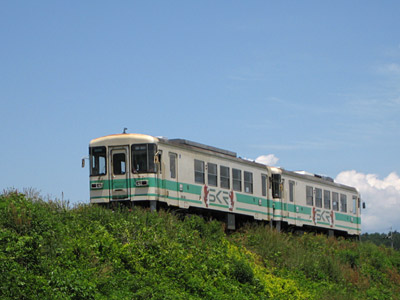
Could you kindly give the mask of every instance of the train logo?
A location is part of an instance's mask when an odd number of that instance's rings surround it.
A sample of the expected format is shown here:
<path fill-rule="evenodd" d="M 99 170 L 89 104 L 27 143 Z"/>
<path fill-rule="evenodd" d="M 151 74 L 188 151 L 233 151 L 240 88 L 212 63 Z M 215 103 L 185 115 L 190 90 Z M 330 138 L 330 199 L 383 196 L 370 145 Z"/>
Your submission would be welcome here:
<path fill-rule="evenodd" d="M 207 208 L 209 207 L 210 203 L 215 204 L 223 205 L 227 205 L 230 211 L 233 211 L 235 203 L 234 199 L 235 195 L 233 191 L 221 191 L 223 190 L 217 191 L 216 189 L 210 188 L 206 185 L 204 185 L 203 190 L 203 200 Z"/>
<path fill-rule="evenodd" d="M 314 207 L 312 211 L 312 219 L 314 224 L 318 224 L 316 223 L 321 222 L 329 223 L 329 224 L 332 228 L 334 224 L 334 216 L 333 211 L 330 211 L 318 209 Z"/>

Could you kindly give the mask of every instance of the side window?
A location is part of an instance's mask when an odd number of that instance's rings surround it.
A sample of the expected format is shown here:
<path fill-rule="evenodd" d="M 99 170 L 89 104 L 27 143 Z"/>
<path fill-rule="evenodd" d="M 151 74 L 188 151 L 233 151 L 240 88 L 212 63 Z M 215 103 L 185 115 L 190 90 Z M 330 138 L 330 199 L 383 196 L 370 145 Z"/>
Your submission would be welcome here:
<path fill-rule="evenodd" d="M 176 177 L 176 159 L 177 155 L 174 153 L 169 153 L 170 165 L 170 178 L 171 178 L 175 179 Z"/>
<path fill-rule="evenodd" d="M 338 193 L 336 192 L 332 192 L 332 207 L 334 211 L 339 211 L 339 200 Z"/>
<path fill-rule="evenodd" d="M 242 189 L 242 181 L 241 170 L 236 169 L 232 169 L 233 186 L 233 190 L 237 191 L 241 191 Z"/>
<path fill-rule="evenodd" d="M 262 184 L 261 186 L 262 192 L 262 196 L 267 196 L 267 175 L 262 174 L 261 177 Z"/>
<path fill-rule="evenodd" d="M 289 198 L 290 202 L 294 202 L 294 190 L 295 182 L 291 180 L 289 180 Z"/>
<path fill-rule="evenodd" d="M 357 198 L 356 196 L 352 196 L 353 204 L 353 214 L 356 214 L 357 212 Z"/>
<path fill-rule="evenodd" d="M 313 187 L 310 186 L 306 186 L 306 204 L 312 206 L 313 206 Z"/>
<path fill-rule="evenodd" d="M 115 153 L 117 154 L 113 154 L 113 174 L 116 175 L 124 175 L 126 172 L 126 158 L 125 153 Z"/>
<path fill-rule="evenodd" d="M 347 196 L 344 194 L 340 194 L 340 211 L 343 212 L 347 212 Z"/>
<path fill-rule="evenodd" d="M 220 187 L 223 188 L 229 189 L 230 187 L 229 167 L 221 166 L 220 167 Z"/>
<path fill-rule="evenodd" d="M 208 184 L 211 186 L 217 186 L 217 165 L 212 163 L 208 163 Z"/>
<path fill-rule="evenodd" d="M 204 184 L 205 182 L 204 162 L 205 161 L 195 160 L 194 160 L 194 168 L 195 182 L 198 183 Z"/>
<path fill-rule="evenodd" d="M 154 158 L 156 151 L 156 144 L 133 144 L 132 147 L 132 169 L 133 173 L 143 173 L 154 172 L 156 171 L 155 167 Z"/>
<path fill-rule="evenodd" d="M 324 190 L 324 191 L 324 208 L 326 209 L 330 209 L 331 207 L 330 194 L 331 196 L 330 191 L 326 190 Z"/>
<path fill-rule="evenodd" d="M 244 172 L 244 191 L 247 193 L 253 193 L 253 173 L 245 171 Z"/>
<path fill-rule="evenodd" d="M 316 188 L 315 191 L 316 191 L 315 196 L 315 203 L 316 207 L 321 208 L 322 208 L 322 189 L 318 188 Z"/>

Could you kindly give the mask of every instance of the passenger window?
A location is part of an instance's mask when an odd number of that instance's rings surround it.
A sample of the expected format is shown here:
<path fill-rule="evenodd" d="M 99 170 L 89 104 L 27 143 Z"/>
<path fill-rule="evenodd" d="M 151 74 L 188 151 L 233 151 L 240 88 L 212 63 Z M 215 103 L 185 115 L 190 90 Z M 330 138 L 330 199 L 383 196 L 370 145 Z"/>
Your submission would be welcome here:
<path fill-rule="evenodd" d="M 339 200 L 338 193 L 336 192 L 332 192 L 332 206 L 334 211 L 339 211 L 339 202 L 338 204 Z"/>
<path fill-rule="evenodd" d="M 232 169 L 233 185 L 233 190 L 237 191 L 241 191 L 242 189 L 242 183 L 241 174 L 241 170 L 236 169 Z"/>
<path fill-rule="evenodd" d="M 176 177 L 176 159 L 177 155 L 175 153 L 171 153 L 169 154 L 170 162 L 170 178 L 175 179 Z"/>
<path fill-rule="evenodd" d="M 291 180 L 289 180 L 289 198 L 290 202 L 294 202 L 294 190 L 295 182 Z"/>
<path fill-rule="evenodd" d="M 133 144 L 132 147 L 132 168 L 134 173 L 152 173 L 156 171 L 155 169 L 154 158 L 156 150 L 156 144 Z"/>
<path fill-rule="evenodd" d="M 316 188 L 315 191 L 316 191 L 315 200 L 316 207 L 321 208 L 322 208 L 322 189 L 318 188 Z"/>
<path fill-rule="evenodd" d="M 330 191 L 326 190 L 324 190 L 324 208 L 326 209 L 330 209 L 331 207 Z"/>
<path fill-rule="evenodd" d="M 247 193 L 253 193 L 253 173 L 245 171 L 244 172 L 244 191 Z"/>
<path fill-rule="evenodd" d="M 208 184 L 211 186 L 217 186 L 217 165 L 212 163 L 208 163 Z"/>
<path fill-rule="evenodd" d="M 306 204 L 312 206 L 313 206 L 313 187 L 310 186 L 306 186 Z"/>
<path fill-rule="evenodd" d="M 357 212 L 357 198 L 356 196 L 352 196 L 353 204 L 353 214 L 356 214 Z"/>
<path fill-rule="evenodd" d="M 220 184 L 221 188 L 224 188 L 229 189 L 230 187 L 229 167 L 221 166 L 220 167 Z"/>
<path fill-rule="evenodd" d="M 195 179 L 195 181 L 196 183 L 200 183 L 204 184 L 205 182 L 204 164 L 204 161 L 196 160 L 194 160 Z"/>
<path fill-rule="evenodd" d="M 113 155 L 113 171 L 114 175 L 124 175 L 126 172 L 126 164 L 125 153 L 117 153 Z"/>
<path fill-rule="evenodd" d="M 262 189 L 262 196 L 267 196 L 267 176 L 265 175 L 261 175 L 261 179 L 262 183 L 261 187 Z"/>
<path fill-rule="evenodd" d="M 340 194 L 340 211 L 343 212 L 347 212 L 347 196 L 344 194 Z"/>

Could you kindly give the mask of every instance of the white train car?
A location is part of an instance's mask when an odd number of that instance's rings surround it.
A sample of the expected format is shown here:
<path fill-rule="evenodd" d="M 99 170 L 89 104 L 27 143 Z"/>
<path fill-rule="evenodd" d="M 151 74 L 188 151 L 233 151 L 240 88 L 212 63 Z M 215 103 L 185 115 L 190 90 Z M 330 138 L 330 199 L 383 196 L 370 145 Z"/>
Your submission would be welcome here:
<path fill-rule="evenodd" d="M 358 192 L 355 188 L 336 183 L 331 178 L 302 172 L 292 172 L 280 169 L 275 172 L 281 175 L 281 183 L 283 187 L 281 195 L 281 202 L 283 206 L 283 220 L 289 225 L 297 227 L 317 228 L 332 235 L 336 232 L 336 234 L 357 235 L 361 234 L 361 200 Z"/>
<path fill-rule="evenodd" d="M 168 139 L 139 134 L 128 134 L 124 133 L 102 137 L 92 140 L 89 145 L 90 177 L 90 203 L 104 203 L 123 202 L 132 205 L 137 202 L 148 203 L 153 210 L 159 205 L 188 209 L 201 210 L 205 212 L 226 215 L 229 229 L 235 229 L 235 219 L 242 217 L 264 220 L 276 225 L 278 229 L 282 226 L 311 227 L 327 230 L 332 234 L 336 231 L 353 235 L 360 235 L 360 208 L 354 213 L 347 210 L 347 201 L 355 200 L 359 207 L 359 196 L 355 189 L 324 180 L 313 176 L 303 175 L 238 158 L 236 153 L 229 151 L 181 139 Z M 320 201 L 320 190 L 330 195 L 328 207 L 328 198 L 323 198 L 322 207 Z M 344 206 L 332 205 L 337 193 Z"/>

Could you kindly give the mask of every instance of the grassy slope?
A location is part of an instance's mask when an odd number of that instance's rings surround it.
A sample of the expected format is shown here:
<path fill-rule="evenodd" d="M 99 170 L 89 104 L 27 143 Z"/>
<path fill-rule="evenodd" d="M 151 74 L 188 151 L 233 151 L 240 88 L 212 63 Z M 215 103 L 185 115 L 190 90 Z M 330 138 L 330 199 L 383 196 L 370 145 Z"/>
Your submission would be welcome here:
<path fill-rule="evenodd" d="M 227 237 L 224 233 L 223 224 L 216 222 L 206 222 L 198 216 L 185 217 L 183 221 L 168 212 L 152 213 L 142 209 L 115 212 L 95 206 L 83 205 L 70 210 L 61 203 L 26 200 L 22 194 L 12 193 L 0 196 L 0 278 L 0 299 L 269 299 L 396 299 L 400 293 L 400 253 L 370 244 L 363 244 L 308 235 L 300 237 L 277 233 L 261 226 L 250 226 Z"/>

